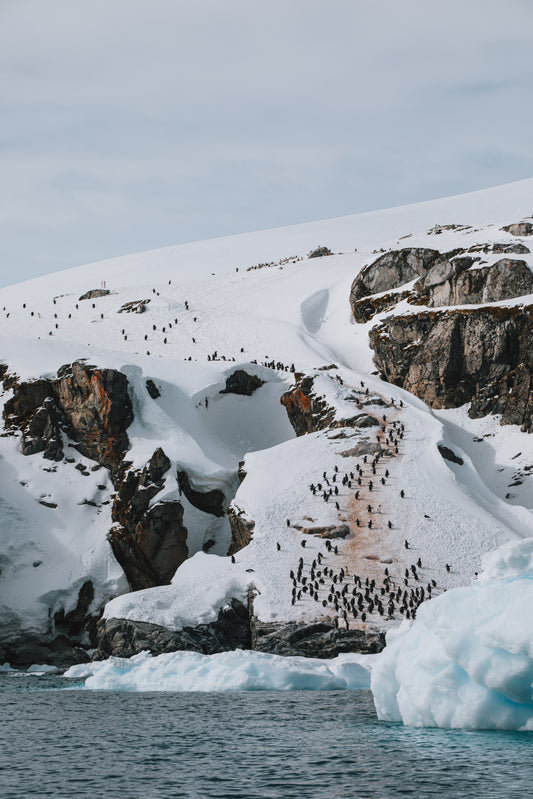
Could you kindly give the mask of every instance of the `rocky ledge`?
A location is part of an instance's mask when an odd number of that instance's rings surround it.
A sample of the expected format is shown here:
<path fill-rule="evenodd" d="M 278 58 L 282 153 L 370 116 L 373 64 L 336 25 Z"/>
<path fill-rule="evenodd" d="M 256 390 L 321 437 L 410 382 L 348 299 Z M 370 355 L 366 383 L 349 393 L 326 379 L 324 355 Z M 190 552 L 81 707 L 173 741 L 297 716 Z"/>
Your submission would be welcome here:
<path fill-rule="evenodd" d="M 475 418 L 491 413 L 502 414 L 502 424 L 518 424 L 526 432 L 533 432 L 533 304 L 523 307 L 487 307 L 468 310 L 462 309 L 393 316 L 371 330 L 370 342 L 375 352 L 375 361 L 382 378 L 411 392 L 435 408 L 458 407 L 470 401 L 470 415 Z"/>
<path fill-rule="evenodd" d="M 99 369 L 80 360 L 60 367 L 56 379 L 40 379 L 23 382 L 10 380 L 9 388 L 13 388 L 13 395 L 5 404 L 3 414 L 7 431 L 22 431 L 22 452 L 26 455 L 42 452 L 45 458 L 58 461 L 64 457 L 64 434 L 74 442 L 79 452 L 108 468 L 116 467 L 129 447 L 129 442 L 126 430 L 133 420 L 133 410 L 128 391 L 128 382 L 125 375 L 114 369 Z"/>

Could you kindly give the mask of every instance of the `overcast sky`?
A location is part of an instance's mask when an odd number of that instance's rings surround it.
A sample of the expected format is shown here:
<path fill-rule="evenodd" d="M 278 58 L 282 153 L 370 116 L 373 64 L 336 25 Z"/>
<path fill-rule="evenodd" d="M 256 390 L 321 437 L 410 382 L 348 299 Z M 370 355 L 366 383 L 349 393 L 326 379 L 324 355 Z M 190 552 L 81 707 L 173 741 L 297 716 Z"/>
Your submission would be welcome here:
<path fill-rule="evenodd" d="M 533 0 L 267 0 L 0 0 L 0 284 L 107 257 L 210 237 L 343 215 L 473 190 L 533 176 Z"/>

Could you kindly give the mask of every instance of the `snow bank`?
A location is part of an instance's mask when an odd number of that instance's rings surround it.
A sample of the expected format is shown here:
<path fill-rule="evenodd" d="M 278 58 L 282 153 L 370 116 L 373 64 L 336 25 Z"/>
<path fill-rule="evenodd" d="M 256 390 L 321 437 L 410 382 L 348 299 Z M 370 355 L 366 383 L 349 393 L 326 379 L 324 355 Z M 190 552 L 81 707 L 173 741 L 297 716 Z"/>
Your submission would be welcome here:
<path fill-rule="evenodd" d="M 371 684 L 378 717 L 388 721 L 401 721 L 408 726 L 435 726 L 447 728 L 533 730 L 533 641 L 531 621 L 533 614 L 533 538 L 502 546 L 483 558 L 484 571 L 470 587 L 454 589 L 421 606 L 415 622 L 410 626 L 406 623 L 387 635 L 387 645 L 373 670 Z"/>
<path fill-rule="evenodd" d="M 232 598 L 246 602 L 248 588 L 251 583 L 250 576 L 236 564 L 231 568 L 230 559 L 199 552 L 183 563 L 176 573 L 170 585 L 156 587 L 121 595 L 105 605 L 104 618 L 119 618 L 153 623 L 174 631 L 179 631 L 186 627 L 194 627 L 216 621 L 220 609 L 230 604 Z"/>
<path fill-rule="evenodd" d="M 207 656 L 195 652 L 183 651 L 168 653 L 153 657 L 145 651 L 129 659 L 111 657 L 105 661 L 73 666 L 65 673 L 65 677 L 76 679 L 85 679 L 85 688 L 99 690 L 158 691 L 195 691 L 328 690 L 368 689 L 370 685 L 370 665 L 374 657 L 352 654 L 339 656 L 330 660 L 324 660 L 299 657 L 284 657 L 251 651 L 236 650 Z"/>

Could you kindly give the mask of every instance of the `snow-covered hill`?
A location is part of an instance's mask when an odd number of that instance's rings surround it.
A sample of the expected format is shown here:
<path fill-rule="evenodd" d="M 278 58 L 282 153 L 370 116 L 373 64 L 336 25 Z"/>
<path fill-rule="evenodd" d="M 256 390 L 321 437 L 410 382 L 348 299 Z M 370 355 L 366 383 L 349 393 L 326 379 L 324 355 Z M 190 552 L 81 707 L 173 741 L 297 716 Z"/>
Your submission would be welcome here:
<path fill-rule="evenodd" d="M 22 382 L 41 377 L 53 382 L 60 366 L 82 359 L 100 369 L 117 370 L 126 375 L 134 418 L 128 430 L 127 470 L 141 472 L 159 447 L 170 461 L 148 506 L 181 502 L 188 555 L 169 584 L 131 593 L 107 537 L 117 523 L 116 498 L 121 477 L 79 451 L 79 439 L 64 437 L 63 457 L 55 461 L 22 452 L 22 436 L 15 430 L 0 438 L 2 528 L 0 540 L 0 646 L 30 633 L 48 640 L 62 630 L 71 636 L 77 611 L 80 640 L 88 645 L 87 618 L 97 616 L 108 599 L 105 617 L 161 625 L 172 631 L 214 622 L 231 599 L 252 603 L 254 617 L 267 638 L 275 625 L 324 622 L 364 633 L 394 624 L 429 594 L 469 583 L 479 566 L 481 555 L 499 544 L 533 534 L 531 487 L 533 452 L 529 436 L 514 425 L 499 427 L 497 416 L 469 419 L 466 408 L 433 410 L 410 393 L 380 380 L 369 343 L 368 330 L 397 313 L 419 313 L 421 309 L 404 301 L 361 325 L 353 321 L 349 300 L 353 278 L 384 251 L 427 247 L 444 253 L 483 246 L 494 263 L 493 246 L 533 241 L 500 229 L 533 213 L 533 179 L 469 195 L 378 212 L 180 246 L 79 267 L 0 290 L 0 356 L 8 371 L 1 403 L 6 404 Z M 326 424 L 297 437 L 281 399 L 304 376 L 312 377 L 313 396 L 331 411 Z M 239 369 L 264 381 L 248 395 L 235 392 L 227 381 Z M 496 307 L 533 304 L 532 295 L 493 303 Z M 221 514 L 206 504 L 206 491 L 223 497 Z M 236 541 L 236 518 L 246 522 L 245 541 Z M 318 245 L 329 247 L 333 255 L 307 258 Z M 455 462 L 441 456 L 443 445 L 453 452 Z M 366 423 L 354 422 L 354 412 L 366 414 Z M 518 256 L 533 269 L 532 254 Z M 183 474 L 198 497 L 184 489 Z"/>

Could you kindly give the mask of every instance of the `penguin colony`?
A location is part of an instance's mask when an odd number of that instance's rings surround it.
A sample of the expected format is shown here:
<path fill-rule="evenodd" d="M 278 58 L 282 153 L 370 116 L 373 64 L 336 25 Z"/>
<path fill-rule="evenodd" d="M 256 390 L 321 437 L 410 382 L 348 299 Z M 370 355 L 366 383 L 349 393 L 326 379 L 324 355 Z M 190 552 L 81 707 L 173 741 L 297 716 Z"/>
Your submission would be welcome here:
<path fill-rule="evenodd" d="M 342 556 L 336 544 L 325 538 L 325 551 L 321 551 L 311 560 L 300 557 L 297 566 L 290 570 L 289 577 L 292 584 L 291 604 L 296 605 L 305 601 L 313 601 L 328 616 L 334 611 L 333 621 L 336 628 L 351 629 L 379 617 L 389 620 L 401 618 L 414 619 L 421 603 L 432 597 L 437 587 L 435 579 L 424 579 L 422 559 L 419 558 L 397 574 L 392 575 L 392 566 L 385 566 L 381 579 L 350 572 L 347 565 L 338 565 Z M 319 479 L 309 486 L 310 494 L 326 503 L 332 501 L 340 509 L 339 500 L 354 499 L 356 508 L 355 526 L 359 528 L 377 529 L 386 522 L 387 529 L 393 529 L 392 519 L 385 520 L 380 507 L 374 507 L 368 499 L 377 486 L 386 486 L 390 474 L 386 464 L 388 458 L 397 456 L 405 431 L 404 423 L 394 420 L 389 422 L 386 415 L 382 415 L 377 440 L 382 446 L 373 456 L 365 455 L 356 463 L 352 471 L 341 472 L 336 464 L 331 475 L 324 471 Z M 405 492 L 402 488 L 398 493 L 401 499 L 405 498 Z M 404 543 L 405 550 L 410 548 L 407 538 Z M 305 548 L 306 542 L 303 538 L 300 545 Z M 367 387 L 363 394 L 369 396 Z M 450 571 L 450 566 L 446 563 L 446 570 Z M 287 527 L 291 526 L 287 519 Z"/>
<path fill-rule="evenodd" d="M 334 626 L 350 629 L 350 624 L 365 622 L 373 615 L 393 619 L 402 616 L 413 620 L 420 603 L 431 597 L 436 585 L 434 580 L 424 582 L 421 574 L 422 564 L 420 559 L 406 568 L 404 574 L 392 576 L 385 567 L 381 581 L 350 572 L 346 566 L 333 567 L 335 557 L 340 557 L 338 546 L 325 539 L 325 552 L 320 552 L 308 563 L 302 556 L 289 576 L 292 583 L 292 606 L 309 599 L 325 610 L 334 611 Z M 384 414 L 375 440 L 383 446 L 373 457 L 365 455 L 352 471 L 340 473 L 336 465 L 331 475 L 323 472 L 321 478 L 308 487 L 312 495 L 327 503 L 333 501 L 337 510 L 341 510 L 340 502 L 348 491 L 370 517 L 366 522 L 357 516 L 354 525 L 374 529 L 383 520 L 381 512 L 360 496 L 371 494 L 379 485 L 386 486 L 390 470 L 380 468 L 384 458 L 398 456 L 400 443 L 405 431 L 403 423 L 395 421 L 389 422 Z M 157 341 L 166 345 L 171 341 L 172 331 L 179 329 L 179 317 L 175 316 L 163 325 L 151 324 L 151 330 L 143 335 L 144 342 Z M 79 300 L 68 314 L 61 315 L 55 310 L 51 312 L 49 336 L 54 336 L 60 325 L 73 319 L 80 306 Z M 296 367 L 265 356 L 264 360 L 250 362 L 278 371 L 294 373 Z M 371 403 L 368 387 L 362 381 L 357 404 L 359 408 Z M 221 354 L 216 350 L 206 355 L 207 361 L 222 361 L 235 362 L 235 357 Z M 187 299 L 178 304 L 179 313 L 194 314 Z M 41 313 L 30 310 L 24 302 L 21 309 L 29 316 L 41 318 Z M 132 334 L 123 327 L 120 333 L 124 341 L 132 340 Z M 4 318 L 9 319 L 12 311 L 3 306 Z M 403 402 L 396 404 L 392 398 L 390 406 L 403 408 Z M 52 298 L 53 307 L 62 298 Z M 387 519 L 388 529 L 392 529 L 392 519 Z M 152 293 L 160 297 L 160 292 L 153 288 Z M 342 379 L 336 375 L 335 379 L 342 385 Z M 399 493 L 402 499 L 405 495 L 403 488 Z M 104 320 L 104 313 L 99 313 L 99 319 Z M 193 322 L 198 323 L 198 317 L 193 315 Z M 96 302 L 91 302 L 92 309 L 96 309 Z M 184 360 L 192 361 L 194 357 L 188 356 Z M 405 548 L 409 549 L 409 542 L 405 540 Z M 451 571 L 450 565 L 446 564 L 446 571 Z M 191 343 L 197 344 L 194 336 Z M 302 539 L 302 548 L 307 543 Z M 282 549 L 278 541 L 277 550 Z M 246 351 L 241 347 L 241 354 Z"/>

